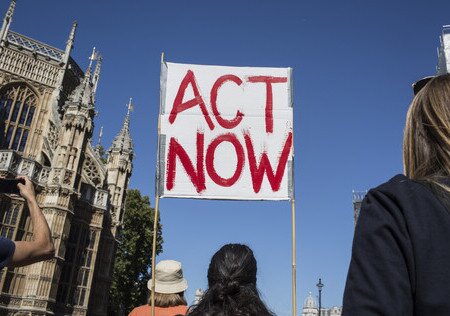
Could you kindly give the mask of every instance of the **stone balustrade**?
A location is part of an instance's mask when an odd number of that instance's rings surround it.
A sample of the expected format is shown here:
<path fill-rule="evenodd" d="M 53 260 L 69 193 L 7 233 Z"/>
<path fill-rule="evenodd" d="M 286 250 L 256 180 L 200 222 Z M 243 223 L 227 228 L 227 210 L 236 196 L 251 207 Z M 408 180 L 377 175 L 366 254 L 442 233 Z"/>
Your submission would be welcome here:
<path fill-rule="evenodd" d="M 92 205 L 97 208 L 105 210 L 107 209 L 108 197 L 108 192 L 105 190 L 100 189 L 92 187 L 91 185 L 86 184 L 82 184 L 81 193 L 81 200 L 82 200 Z"/>
<path fill-rule="evenodd" d="M 28 177 L 37 184 L 44 186 L 51 180 L 51 184 L 67 185 L 71 180 L 74 175 L 72 171 L 59 168 L 54 170 L 52 179 L 50 179 L 51 168 L 42 165 L 32 159 L 22 157 L 12 150 L 0 150 L 0 173 L 11 176 L 23 175 Z M 108 202 L 108 191 L 96 188 L 86 184 L 82 184 L 81 193 L 81 199 L 96 207 L 96 208 L 106 210 Z"/>
<path fill-rule="evenodd" d="M 46 167 L 31 159 L 23 158 L 14 151 L 10 150 L 0 150 L 0 172 L 14 176 L 21 175 L 27 176 L 36 183 L 40 185 L 46 185 L 50 171 L 50 167 Z"/>
<path fill-rule="evenodd" d="M 94 201 L 93 205 L 98 208 L 105 210 L 107 209 L 108 197 L 108 192 L 105 190 L 100 189 L 96 189 Z"/>

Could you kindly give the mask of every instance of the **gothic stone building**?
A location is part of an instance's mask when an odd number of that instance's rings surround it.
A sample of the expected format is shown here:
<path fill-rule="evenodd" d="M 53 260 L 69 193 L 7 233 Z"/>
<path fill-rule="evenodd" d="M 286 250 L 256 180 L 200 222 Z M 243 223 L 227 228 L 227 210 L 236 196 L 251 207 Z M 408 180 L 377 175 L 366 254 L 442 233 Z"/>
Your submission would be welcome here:
<path fill-rule="evenodd" d="M 91 146 L 95 109 L 95 94 L 100 74 L 101 58 L 92 58 L 88 68 L 84 73 L 70 55 L 77 25 L 73 25 L 64 51 L 12 31 L 10 27 L 16 2 L 12 0 L 0 30 L 0 125 L 1 146 L 0 153 L 0 176 L 11 178 L 17 175 L 27 175 L 35 184 L 39 203 L 50 226 L 57 253 L 53 259 L 20 268 L 4 268 L 0 275 L 0 315 L 105 315 L 117 241 L 116 237 L 120 230 L 123 215 L 125 194 L 132 169 L 133 150 L 129 130 L 129 110 L 125 118 L 124 124 L 104 158 L 98 147 Z M 33 231 L 27 207 L 19 196 L 13 195 L 8 196 L 2 195 L 0 199 L 0 235 L 16 240 L 31 240 Z"/>

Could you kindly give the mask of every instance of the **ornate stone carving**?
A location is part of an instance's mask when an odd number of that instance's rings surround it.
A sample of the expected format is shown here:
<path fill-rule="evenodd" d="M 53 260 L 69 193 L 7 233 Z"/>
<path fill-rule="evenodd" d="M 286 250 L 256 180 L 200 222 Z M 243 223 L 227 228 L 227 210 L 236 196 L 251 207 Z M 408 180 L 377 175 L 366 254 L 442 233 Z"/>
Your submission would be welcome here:
<path fill-rule="evenodd" d="M 51 169 L 50 167 L 43 167 L 41 170 L 39 177 L 39 179 L 38 177 L 40 183 L 45 184 L 49 181 L 48 180 Z"/>
<path fill-rule="evenodd" d="M 4 151 L 0 153 L 0 169 L 8 169 L 9 167 L 9 163 L 11 159 L 12 153 L 13 152 L 6 152 Z"/>
<path fill-rule="evenodd" d="M 71 185 L 72 181 L 72 177 L 74 173 L 74 172 L 70 170 L 65 170 L 64 178 L 63 183 L 65 185 Z"/>
<path fill-rule="evenodd" d="M 107 201 L 108 195 L 107 191 L 97 189 L 95 195 L 94 205 L 99 208 L 106 210 L 107 206 Z"/>
<path fill-rule="evenodd" d="M 22 306 L 33 306 L 33 301 L 28 299 L 26 299 L 22 301 Z"/>
<path fill-rule="evenodd" d="M 49 122 L 49 129 L 47 137 L 51 151 L 55 151 L 56 147 L 57 147 L 59 132 L 55 125 L 54 126 L 53 122 Z"/>
<path fill-rule="evenodd" d="M 22 159 L 20 166 L 19 172 L 20 174 L 30 176 L 30 172 L 31 173 L 34 166 L 34 163 L 31 161 Z"/>
<path fill-rule="evenodd" d="M 46 307 L 46 302 L 44 301 L 35 301 L 34 304 L 35 307 L 43 308 Z"/>
<path fill-rule="evenodd" d="M 21 302 L 21 299 L 15 298 L 11 298 L 10 302 L 8 303 L 11 305 L 15 306 L 19 306 Z"/>
<path fill-rule="evenodd" d="M 86 156 L 84 162 L 83 167 L 83 171 L 89 181 L 91 181 L 93 185 L 97 186 L 101 183 L 102 179 L 99 169 L 96 163 L 90 156 Z"/>
<path fill-rule="evenodd" d="M 16 51 L 10 48 L 6 48 L 0 56 L 0 68 L 11 72 L 17 75 L 22 76 L 30 80 L 52 87 L 56 86 L 57 78 L 59 69 L 54 65 L 34 58 L 28 55 L 24 52 Z"/>
<path fill-rule="evenodd" d="M 55 169 L 53 175 L 52 180 L 52 184 L 59 184 L 62 171 L 62 169 Z"/>
<path fill-rule="evenodd" d="M 17 171 L 19 167 L 20 160 L 19 156 L 18 156 L 15 154 L 13 154 L 12 157 L 10 168 L 13 173 L 17 173 Z"/>

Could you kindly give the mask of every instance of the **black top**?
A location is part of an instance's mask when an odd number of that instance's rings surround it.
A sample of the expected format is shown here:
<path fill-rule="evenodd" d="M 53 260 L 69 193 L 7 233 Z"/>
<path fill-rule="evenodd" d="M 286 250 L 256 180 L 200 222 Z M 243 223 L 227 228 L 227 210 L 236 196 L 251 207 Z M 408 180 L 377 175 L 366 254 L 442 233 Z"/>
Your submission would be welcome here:
<path fill-rule="evenodd" d="M 368 315 L 403 315 L 421 315 L 446 316 L 450 315 L 450 210 L 446 207 L 449 195 L 436 187 L 413 181 L 402 175 L 397 175 L 388 182 L 368 192 L 362 203 L 360 215 L 355 230 L 351 261 L 344 296 L 343 315 L 363 316 Z"/>
<path fill-rule="evenodd" d="M 0 270 L 8 264 L 11 257 L 14 253 L 15 249 L 15 244 L 9 239 L 2 237 L 0 237 Z"/>

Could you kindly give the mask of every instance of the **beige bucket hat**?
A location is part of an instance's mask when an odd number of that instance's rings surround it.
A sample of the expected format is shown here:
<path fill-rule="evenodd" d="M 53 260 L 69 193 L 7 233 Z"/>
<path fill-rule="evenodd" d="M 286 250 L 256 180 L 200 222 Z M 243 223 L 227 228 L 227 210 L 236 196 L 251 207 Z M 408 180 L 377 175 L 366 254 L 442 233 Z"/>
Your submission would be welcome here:
<path fill-rule="evenodd" d="M 182 267 L 180 262 L 173 260 L 162 260 L 156 265 L 155 270 L 155 292 L 165 294 L 170 294 L 179 293 L 185 291 L 188 287 L 187 281 L 183 277 Z M 152 284 L 152 279 L 150 279 L 147 284 L 149 290 L 151 290 Z"/>

